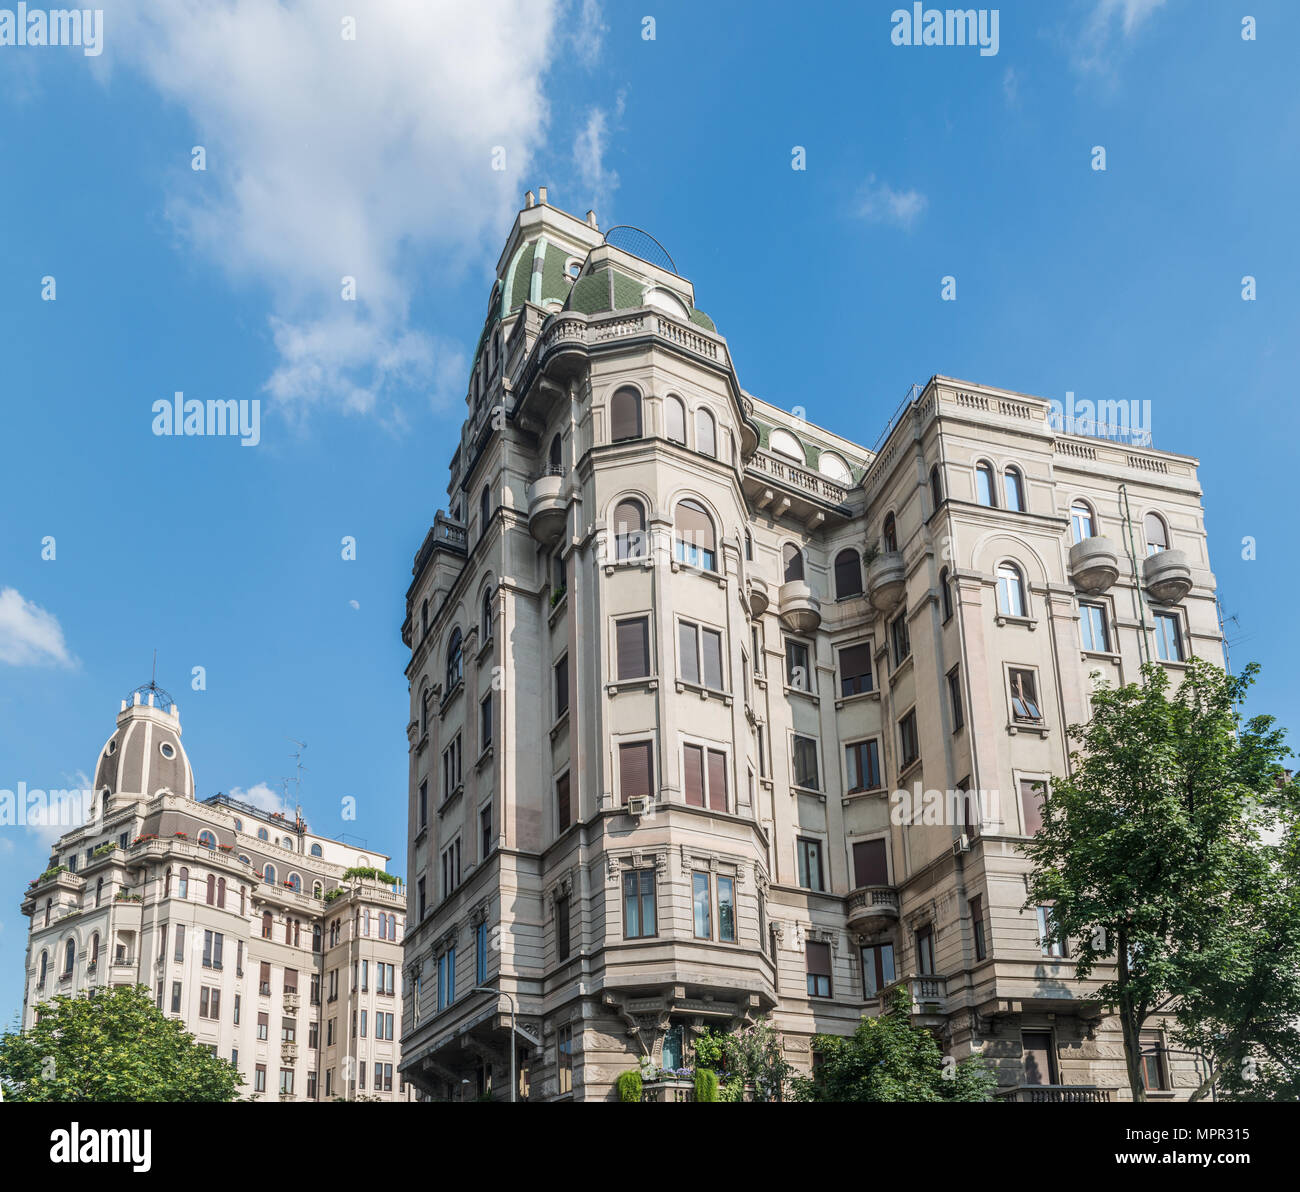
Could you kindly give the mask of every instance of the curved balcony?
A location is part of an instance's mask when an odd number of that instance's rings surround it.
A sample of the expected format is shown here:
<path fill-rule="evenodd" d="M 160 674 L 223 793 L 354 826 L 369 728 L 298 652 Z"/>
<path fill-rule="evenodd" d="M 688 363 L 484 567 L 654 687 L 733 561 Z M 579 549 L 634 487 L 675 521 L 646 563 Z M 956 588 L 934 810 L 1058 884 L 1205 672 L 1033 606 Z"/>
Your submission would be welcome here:
<path fill-rule="evenodd" d="M 567 503 L 564 495 L 565 477 L 561 475 L 546 475 L 537 479 L 528 489 L 528 522 L 530 532 L 535 539 L 546 545 L 553 544 L 563 531 L 567 515 Z"/>
<path fill-rule="evenodd" d="M 1161 603 L 1174 604 L 1182 600 L 1192 588 L 1192 576 L 1190 566 L 1185 553 L 1175 550 L 1163 550 L 1147 557 L 1143 564 L 1143 581 L 1152 598 Z"/>
<path fill-rule="evenodd" d="M 805 581 L 797 580 L 784 583 L 779 590 L 779 615 L 784 626 L 792 632 L 801 633 L 809 633 L 815 631 L 821 623 L 820 604 Z"/>
<path fill-rule="evenodd" d="M 886 612 L 895 607 L 904 594 L 906 583 L 905 568 L 902 553 L 895 551 L 879 554 L 867 568 L 867 587 L 870 604 L 879 611 Z"/>
<path fill-rule="evenodd" d="M 899 915 L 899 904 L 896 889 L 891 886 L 869 886 L 854 890 L 847 897 L 847 923 L 850 931 L 863 932 L 883 922 L 897 920 Z"/>
<path fill-rule="evenodd" d="M 762 580 L 752 577 L 748 581 L 749 610 L 751 618 L 757 619 L 765 613 L 771 604 L 767 586 Z"/>
<path fill-rule="evenodd" d="M 1110 589 L 1119 577 L 1119 556 L 1114 543 L 1106 537 L 1091 537 L 1082 540 L 1071 547 L 1068 558 L 1069 572 L 1076 587 L 1089 594 L 1101 594 Z"/>

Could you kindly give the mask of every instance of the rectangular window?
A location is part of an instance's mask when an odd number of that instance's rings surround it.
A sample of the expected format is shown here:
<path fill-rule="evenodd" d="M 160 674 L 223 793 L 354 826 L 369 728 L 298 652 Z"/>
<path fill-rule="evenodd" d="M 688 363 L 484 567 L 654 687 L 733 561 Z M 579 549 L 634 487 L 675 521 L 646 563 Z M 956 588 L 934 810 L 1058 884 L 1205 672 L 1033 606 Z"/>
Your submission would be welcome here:
<path fill-rule="evenodd" d="M 711 881 L 709 873 L 697 871 L 692 873 L 693 913 L 693 926 L 695 939 L 712 939 Z"/>
<path fill-rule="evenodd" d="M 1051 906 L 1041 905 L 1037 907 L 1038 930 L 1041 954 L 1046 957 L 1057 958 L 1065 958 L 1069 955 L 1065 940 L 1058 933 Z"/>
<path fill-rule="evenodd" d="M 294 1088 L 294 1074 L 292 1069 L 281 1069 L 280 1070 L 280 1094 L 291 1095 Z"/>
<path fill-rule="evenodd" d="M 893 944 L 885 943 L 863 947 L 861 951 L 864 988 L 864 995 L 869 998 L 877 996 L 896 979 Z"/>
<path fill-rule="evenodd" d="M 223 937 L 222 933 L 205 930 L 204 935 L 202 959 L 202 967 L 222 969 L 222 957 Z"/>
<path fill-rule="evenodd" d="M 254 1092 L 266 1092 L 266 1066 L 258 1063 L 255 1067 L 254 1078 Z"/>
<path fill-rule="evenodd" d="M 556 1033 L 558 1088 L 560 1094 L 572 1092 L 572 1056 L 573 1052 L 572 1027 L 566 1026 L 557 1027 Z"/>
<path fill-rule="evenodd" d="M 829 998 L 832 994 L 832 978 L 830 945 L 826 942 L 809 940 L 806 944 L 807 992 L 810 997 L 818 997 Z"/>
<path fill-rule="evenodd" d="M 879 761 L 879 743 L 875 739 L 850 744 L 845 747 L 846 767 L 849 793 L 878 789 L 882 786 Z"/>
<path fill-rule="evenodd" d="M 953 733 L 960 731 L 964 725 L 964 703 L 960 671 L 960 667 L 955 667 L 946 675 L 953 729 Z"/>
<path fill-rule="evenodd" d="M 570 929 L 570 898 L 565 894 L 555 900 L 557 958 L 561 961 L 567 960 L 571 952 Z"/>
<path fill-rule="evenodd" d="M 1142 1030 L 1140 1034 L 1142 1076 L 1144 1087 L 1149 1091 L 1167 1090 L 1169 1086 L 1161 1032 L 1157 1030 Z"/>
<path fill-rule="evenodd" d="M 712 690 L 724 690 L 722 658 L 722 635 L 717 631 L 703 627 L 700 638 L 701 644 L 702 676 L 704 686 Z"/>
<path fill-rule="evenodd" d="M 625 806 L 629 799 L 636 797 L 650 797 L 652 793 L 653 777 L 652 743 L 646 741 L 619 744 L 619 776 L 620 800 Z"/>
<path fill-rule="evenodd" d="M 906 714 L 899 722 L 900 756 L 900 769 L 905 769 L 918 760 L 919 756 L 919 744 L 915 708 Z"/>
<path fill-rule="evenodd" d="M 736 932 L 735 878 L 719 874 L 717 881 L 718 939 L 724 942 L 736 942 Z"/>
<path fill-rule="evenodd" d="M 185 924 L 178 923 L 175 927 L 174 938 L 175 936 L 175 944 L 174 961 L 180 963 L 184 961 L 185 955 L 185 949 L 184 945 L 185 937 Z"/>
<path fill-rule="evenodd" d="M 726 766 L 726 754 L 722 751 L 707 748 L 686 742 L 683 746 L 683 777 L 685 802 L 691 806 L 708 807 L 712 810 L 726 812 L 728 808 Z"/>
<path fill-rule="evenodd" d="M 796 734 L 792 740 L 793 782 L 795 786 L 811 790 L 820 790 L 817 750 L 817 739 Z"/>
<path fill-rule="evenodd" d="M 476 927 L 476 966 L 475 983 L 481 986 L 487 981 L 487 961 L 488 931 L 486 922 L 481 922 Z"/>
<path fill-rule="evenodd" d="M 181 1009 L 182 993 L 182 986 L 181 982 L 177 981 L 172 983 L 171 1010 L 172 1013 L 180 1013 Z"/>
<path fill-rule="evenodd" d="M 927 925 L 916 931 L 917 969 L 919 975 L 934 975 L 935 971 L 933 931 L 931 926 Z"/>
<path fill-rule="evenodd" d="M 621 681 L 648 677 L 651 673 L 650 663 L 648 617 L 639 617 L 615 621 L 617 679 Z"/>
<path fill-rule="evenodd" d="M 313 1020 L 309 1023 L 308 1032 L 308 1040 L 307 1045 L 309 1049 L 315 1050 L 319 1048 L 319 1023 Z"/>
<path fill-rule="evenodd" d="M 815 839 L 799 837 L 796 842 L 797 854 L 798 880 L 801 887 L 816 891 L 824 891 L 823 876 L 822 851 L 821 842 Z"/>
<path fill-rule="evenodd" d="M 1155 618 L 1156 653 L 1158 660 L 1180 662 L 1185 660 L 1184 650 L 1178 614 L 1156 613 Z"/>
<path fill-rule="evenodd" d="M 657 934 L 655 872 L 652 868 L 626 870 L 623 877 L 624 922 L 624 937 L 629 939 L 653 937 Z"/>
<path fill-rule="evenodd" d="M 1056 1080 L 1052 1035 L 1050 1031 L 1024 1031 L 1022 1035 L 1023 1063 L 1022 1084 L 1036 1086 L 1055 1084 Z"/>
<path fill-rule="evenodd" d="M 455 948 L 451 947 L 437 958 L 437 1009 L 440 1011 L 452 1005 L 455 997 Z"/>
<path fill-rule="evenodd" d="M 443 800 L 445 801 L 453 796 L 462 783 L 462 739 L 461 734 L 457 733 L 443 753 Z"/>
<path fill-rule="evenodd" d="M 794 639 L 786 638 L 786 649 L 787 685 L 792 688 L 807 692 L 812 692 L 812 675 L 807 645 Z"/>
<path fill-rule="evenodd" d="M 980 962 L 986 958 L 986 949 L 985 930 L 983 914 L 982 897 L 977 895 L 968 901 L 972 924 L 975 959 Z"/>
<path fill-rule="evenodd" d="M 493 735 L 493 703 L 491 694 L 487 694 L 480 704 L 480 752 L 485 751 L 492 743 Z"/>
<path fill-rule="evenodd" d="M 1021 779 L 1019 783 L 1024 835 L 1035 836 L 1042 826 L 1042 806 L 1044 798 L 1044 785 L 1043 780 Z"/>
<path fill-rule="evenodd" d="M 872 691 L 874 687 L 871 660 L 871 643 L 865 642 L 845 647 L 839 650 L 839 660 L 841 695 L 846 697 Z"/>
<path fill-rule="evenodd" d="M 317 1075 L 315 1071 L 309 1071 L 307 1074 L 307 1097 L 311 1100 L 316 1100 L 318 1089 Z"/>
<path fill-rule="evenodd" d="M 894 667 L 899 667 L 910 655 L 910 638 L 906 610 L 891 622 L 890 633 Z"/>
<path fill-rule="evenodd" d="M 417 912 L 418 916 L 421 920 L 426 916 L 427 910 L 426 879 L 421 876 L 417 881 Z"/>
<path fill-rule="evenodd" d="M 269 1037 L 269 1013 L 259 1013 L 257 1018 L 256 1031 L 256 1038 L 261 1041 L 266 1041 Z"/>
<path fill-rule="evenodd" d="M 1035 674 L 1032 670 L 1020 668 L 1011 668 L 1008 672 L 1008 677 L 1013 719 L 1018 722 L 1031 723 L 1042 723 L 1043 715 L 1037 694 Z"/>
<path fill-rule="evenodd" d="M 427 827 L 428 818 L 428 801 L 427 797 L 428 789 L 428 784 L 427 779 L 421 781 L 419 788 L 418 802 L 419 816 L 419 823 L 421 828 Z"/>
<path fill-rule="evenodd" d="M 296 1019 L 291 1017 L 282 1017 L 281 1041 L 292 1043 L 296 1042 Z"/>
<path fill-rule="evenodd" d="M 1082 646 L 1085 651 L 1107 653 L 1111 650 L 1106 609 L 1104 605 L 1081 602 L 1079 606 Z"/>
<path fill-rule="evenodd" d="M 556 781 L 557 833 L 562 832 L 572 823 L 570 800 L 570 773 L 566 771 Z"/>
<path fill-rule="evenodd" d="M 569 674 L 568 657 L 567 652 L 554 666 L 555 719 L 559 719 L 569 708 Z"/>
<path fill-rule="evenodd" d="M 889 886 L 887 854 L 887 845 L 885 839 L 875 839 L 855 842 L 853 846 L 854 878 L 856 887 Z"/>
<path fill-rule="evenodd" d="M 269 996 L 271 992 L 271 967 L 269 962 L 260 962 L 259 987 L 259 994 L 265 996 Z"/>
<path fill-rule="evenodd" d="M 492 808 L 490 804 L 480 811 L 481 855 L 481 859 L 485 858 L 491 853 L 493 846 L 492 817 Z"/>
<path fill-rule="evenodd" d="M 233 1021 L 234 1025 L 240 1025 L 241 999 L 241 994 L 235 994 L 233 1005 Z"/>

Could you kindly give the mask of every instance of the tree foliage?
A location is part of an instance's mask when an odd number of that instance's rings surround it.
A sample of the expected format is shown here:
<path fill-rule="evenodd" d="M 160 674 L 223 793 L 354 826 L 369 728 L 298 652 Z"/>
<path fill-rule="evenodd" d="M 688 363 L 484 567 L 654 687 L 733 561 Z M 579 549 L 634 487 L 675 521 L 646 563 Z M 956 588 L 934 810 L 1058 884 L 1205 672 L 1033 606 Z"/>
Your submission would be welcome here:
<path fill-rule="evenodd" d="M 236 1068 L 196 1041 L 179 1022 L 158 1011 L 144 986 L 117 986 L 75 996 L 61 995 L 41 1005 L 40 1020 L 27 1032 L 12 1030 L 0 1037 L 0 1080 L 6 1101 L 75 1102 L 225 1102 L 235 1100 L 242 1081 Z"/>
<path fill-rule="evenodd" d="M 1145 665 L 1142 683 L 1095 690 L 1090 723 L 1069 729 L 1082 748 L 1071 754 L 1071 774 L 1055 780 L 1043 807 L 1043 828 L 1025 850 L 1033 862 L 1026 908 L 1052 903 L 1052 928 L 1072 943 L 1076 977 L 1105 976 L 1093 998 L 1115 1008 L 1122 1030 L 1129 1085 L 1135 1100 L 1144 1100 L 1140 1031 L 1154 1016 L 1174 1016 L 1178 1046 L 1201 1053 L 1211 1068 L 1196 1098 L 1217 1082 L 1228 1096 L 1296 1086 L 1296 1022 L 1300 1014 L 1300 906 L 1297 894 L 1297 787 L 1284 779 L 1280 760 L 1290 754 L 1271 717 L 1242 718 L 1237 710 L 1258 668 L 1234 677 L 1203 661 L 1193 660 L 1175 694 L 1163 666 Z"/>

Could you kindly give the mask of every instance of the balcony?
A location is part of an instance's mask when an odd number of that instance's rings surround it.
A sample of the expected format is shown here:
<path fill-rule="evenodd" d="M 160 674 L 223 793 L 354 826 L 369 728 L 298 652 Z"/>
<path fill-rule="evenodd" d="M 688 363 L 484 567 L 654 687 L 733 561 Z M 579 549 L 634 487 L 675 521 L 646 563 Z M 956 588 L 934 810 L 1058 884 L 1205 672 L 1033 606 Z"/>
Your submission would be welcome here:
<path fill-rule="evenodd" d="M 869 565 L 867 571 L 867 589 L 870 602 L 878 611 L 888 612 L 898 604 L 904 593 L 906 585 L 906 574 L 902 553 L 895 551 L 879 554 Z"/>
<path fill-rule="evenodd" d="M 695 1101 L 695 1088 L 692 1080 L 673 1079 L 647 1082 L 643 1085 L 642 1099 L 643 1103 L 666 1103 L 671 1102 L 682 1103 Z"/>
<path fill-rule="evenodd" d="M 877 885 L 858 888 L 850 893 L 847 900 L 847 922 L 850 931 L 861 932 L 884 921 L 897 920 L 899 913 L 898 895 L 894 887 Z"/>
<path fill-rule="evenodd" d="M 286 1013 L 292 1014 L 296 1014 L 300 1007 L 300 995 L 295 992 L 290 992 L 286 991 L 283 996 L 283 1007 Z"/>
<path fill-rule="evenodd" d="M 1162 550 L 1147 557 L 1143 563 L 1143 581 L 1153 599 L 1162 604 L 1176 604 L 1184 598 L 1192 587 L 1191 569 L 1185 553 L 1175 550 Z"/>
<path fill-rule="evenodd" d="M 565 476 L 557 474 L 548 474 L 538 478 L 528 489 L 528 519 L 530 534 L 543 545 L 552 545 L 563 530 L 567 515 L 567 502 L 564 494 Z"/>
<path fill-rule="evenodd" d="M 759 618 L 766 612 L 770 605 L 769 591 L 766 584 L 760 579 L 751 576 L 748 580 L 748 591 L 750 616 L 755 619 Z"/>
<path fill-rule="evenodd" d="M 1085 593 L 1099 595 L 1109 590 L 1119 577 L 1119 557 L 1114 543 L 1106 537 L 1089 537 L 1071 546 L 1068 559 L 1069 572 L 1076 587 Z"/>
<path fill-rule="evenodd" d="M 1009 1089 L 997 1090 L 995 1096 L 997 1100 L 1011 1102 L 1067 1102 L 1078 1103 L 1091 1102 L 1110 1103 L 1116 1099 L 1117 1089 L 1090 1085 L 1065 1086 L 1060 1085 L 1021 1085 Z"/>
<path fill-rule="evenodd" d="M 887 1006 L 892 1004 L 897 989 L 904 989 L 910 1002 L 912 1015 L 923 1020 L 932 1019 L 939 1020 L 944 1013 L 946 998 L 946 978 L 933 975 L 919 975 L 896 980 L 882 991 L 882 1003 Z"/>
<path fill-rule="evenodd" d="M 298 1056 L 298 1047 L 296 1042 L 283 1042 L 281 1052 L 282 1061 L 286 1063 L 296 1063 Z"/>
<path fill-rule="evenodd" d="M 852 514 L 847 504 L 850 489 L 796 462 L 759 449 L 745 462 L 744 485 L 746 493 L 759 510 L 769 512 L 773 517 L 787 516 L 813 529 L 825 522 L 828 512 L 846 519 Z"/>
<path fill-rule="evenodd" d="M 821 623 L 820 603 L 813 594 L 809 585 L 804 580 L 795 580 L 783 584 L 779 590 L 779 612 L 781 620 L 786 628 L 795 633 L 810 633 L 815 631 Z"/>

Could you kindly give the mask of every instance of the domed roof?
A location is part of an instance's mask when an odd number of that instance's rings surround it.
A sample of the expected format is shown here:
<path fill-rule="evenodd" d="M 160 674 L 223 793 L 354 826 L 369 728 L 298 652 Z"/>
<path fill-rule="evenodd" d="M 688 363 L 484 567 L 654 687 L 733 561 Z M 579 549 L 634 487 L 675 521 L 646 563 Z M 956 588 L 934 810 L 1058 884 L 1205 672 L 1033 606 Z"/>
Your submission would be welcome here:
<path fill-rule="evenodd" d="M 124 700 L 117 718 L 117 728 L 102 748 L 95 770 L 94 789 L 97 794 L 107 791 L 113 800 L 128 799 L 147 800 L 163 792 L 194 799 L 194 784 L 190 762 L 180 741 L 181 729 L 177 707 L 165 691 L 151 683 L 133 690 L 129 702 Z"/>

